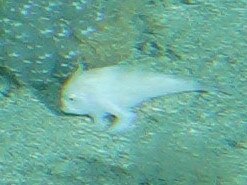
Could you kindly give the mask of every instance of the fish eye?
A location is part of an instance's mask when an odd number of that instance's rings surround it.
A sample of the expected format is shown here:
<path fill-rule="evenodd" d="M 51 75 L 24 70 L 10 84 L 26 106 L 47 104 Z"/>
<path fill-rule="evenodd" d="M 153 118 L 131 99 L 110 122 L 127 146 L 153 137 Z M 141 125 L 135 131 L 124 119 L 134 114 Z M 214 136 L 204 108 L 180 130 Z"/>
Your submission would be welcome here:
<path fill-rule="evenodd" d="M 73 101 L 75 100 L 75 96 L 76 95 L 72 94 L 68 96 L 68 100 Z"/>

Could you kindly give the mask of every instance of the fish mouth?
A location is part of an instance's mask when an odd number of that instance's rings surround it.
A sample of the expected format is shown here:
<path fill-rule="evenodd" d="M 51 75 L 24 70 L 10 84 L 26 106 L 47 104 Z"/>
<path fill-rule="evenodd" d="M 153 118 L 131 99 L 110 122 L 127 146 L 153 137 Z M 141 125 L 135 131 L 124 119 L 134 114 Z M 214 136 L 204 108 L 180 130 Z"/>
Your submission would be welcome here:
<path fill-rule="evenodd" d="M 60 109 L 63 114 L 70 115 L 78 115 L 74 113 L 72 109 L 72 111 L 66 107 L 65 103 L 62 101 L 60 101 Z"/>
<path fill-rule="evenodd" d="M 67 80 L 62 86 L 60 90 L 60 93 L 59 106 L 62 112 L 66 113 L 67 111 L 68 113 L 68 107 L 66 106 L 66 102 L 65 100 L 67 96 L 67 92 L 66 92 L 68 88 L 67 85 L 68 85 L 67 82 Z"/>
<path fill-rule="evenodd" d="M 64 95 L 63 97 L 63 93 L 61 93 L 59 104 L 59 107 L 61 111 L 65 113 L 68 112 L 68 109 L 64 100 L 63 99 Z"/>
<path fill-rule="evenodd" d="M 63 101 L 60 101 L 59 106 L 61 111 L 65 113 L 66 112 L 67 112 L 64 105 Z"/>

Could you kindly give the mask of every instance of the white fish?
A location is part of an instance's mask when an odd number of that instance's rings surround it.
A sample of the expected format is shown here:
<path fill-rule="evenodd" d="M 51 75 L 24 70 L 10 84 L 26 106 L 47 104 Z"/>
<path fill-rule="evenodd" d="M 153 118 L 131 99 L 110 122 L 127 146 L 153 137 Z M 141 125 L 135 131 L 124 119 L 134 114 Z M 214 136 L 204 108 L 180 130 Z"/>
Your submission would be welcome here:
<path fill-rule="evenodd" d="M 66 81 L 61 90 L 61 108 L 63 112 L 72 114 L 83 115 L 89 115 L 93 117 L 94 121 L 109 126 L 109 120 L 106 120 L 106 115 L 113 115 L 115 120 L 110 121 L 111 125 L 116 125 L 112 128 L 122 131 L 133 126 L 132 122 L 133 122 L 136 116 L 130 109 L 148 99 L 173 93 L 189 91 L 203 91 L 203 88 L 198 83 L 191 80 L 186 80 L 169 75 L 165 75 L 160 73 L 149 72 L 144 70 L 137 70 L 122 66 L 111 66 L 102 68 L 94 69 L 87 71 L 83 71 L 79 69 Z"/>

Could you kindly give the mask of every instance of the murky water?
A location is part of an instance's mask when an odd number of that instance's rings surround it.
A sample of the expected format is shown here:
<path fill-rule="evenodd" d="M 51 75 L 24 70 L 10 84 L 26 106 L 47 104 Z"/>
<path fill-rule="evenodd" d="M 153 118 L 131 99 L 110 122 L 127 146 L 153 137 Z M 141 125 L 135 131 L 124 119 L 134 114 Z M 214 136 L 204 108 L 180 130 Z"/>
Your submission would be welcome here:
<path fill-rule="evenodd" d="M 247 184 L 247 163 L 245 157 L 247 153 L 247 117 L 246 82 L 247 66 L 246 62 L 247 50 L 247 5 L 246 1 L 210 1 L 134 0 L 119 1 L 115 0 L 86 0 L 60 1 L 56 0 L 42 1 L 37 0 L 7 1 L 1 0 L 0 5 L 0 163 L 0 184 L 141 184 L 182 184 L 186 185 L 197 184 Z M 135 129 L 125 133 L 102 132 L 90 118 L 83 116 L 64 115 L 59 109 L 60 89 L 64 81 L 81 65 L 88 69 L 122 64 L 137 67 L 146 67 L 153 71 L 193 78 L 204 84 L 215 87 L 227 93 L 214 92 L 204 93 L 179 94 L 159 98 L 149 101 L 134 109 L 138 116 Z"/>

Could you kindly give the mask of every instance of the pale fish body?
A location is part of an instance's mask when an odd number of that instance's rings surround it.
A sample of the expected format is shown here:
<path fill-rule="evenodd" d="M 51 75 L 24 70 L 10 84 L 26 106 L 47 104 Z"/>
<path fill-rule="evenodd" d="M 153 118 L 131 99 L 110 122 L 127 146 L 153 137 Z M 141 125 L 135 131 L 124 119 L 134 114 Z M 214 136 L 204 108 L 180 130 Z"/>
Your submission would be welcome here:
<path fill-rule="evenodd" d="M 198 91 L 203 90 L 199 84 L 191 80 L 185 80 L 174 76 L 134 69 L 121 66 L 112 66 L 108 67 L 100 68 L 87 71 L 77 70 L 64 84 L 61 91 L 61 109 L 66 113 L 81 115 L 89 115 L 93 117 L 94 121 L 103 124 L 109 125 L 104 117 L 108 114 L 113 115 L 117 118 L 114 124 L 114 129 L 122 131 L 133 126 L 132 122 L 135 118 L 135 114 L 130 109 L 148 99 L 169 94 L 190 91 Z"/>

